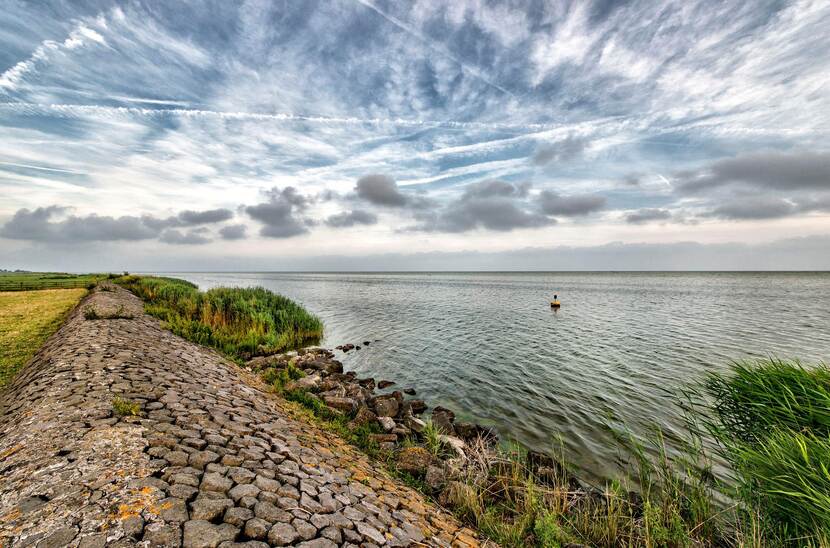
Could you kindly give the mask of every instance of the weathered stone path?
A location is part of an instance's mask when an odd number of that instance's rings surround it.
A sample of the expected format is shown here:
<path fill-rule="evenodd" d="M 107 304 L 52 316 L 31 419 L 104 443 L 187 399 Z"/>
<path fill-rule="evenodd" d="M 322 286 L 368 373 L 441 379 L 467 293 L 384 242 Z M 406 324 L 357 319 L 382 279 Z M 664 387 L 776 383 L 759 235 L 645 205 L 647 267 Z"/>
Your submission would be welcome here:
<path fill-rule="evenodd" d="M 123 546 L 252 547 L 270 546 L 478 545 L 474 534 L 413 490 L 403 486 L 338 437 L 293 416 L 281 399 L 266 392 L 257 379 L 213 352 L 163 330 L 155 319 L 143 314 L 141 301 L 121 288 L 92 293 L 0 396 L 0 546 L 77 547 Z M 113 398 L 118 396 L 141 404 L 141 417 L 120 417 L 113 413 Z M 102 313 L 123 307 L 134 319 L 85 320 L 83 310 L 87 305 Z"/>

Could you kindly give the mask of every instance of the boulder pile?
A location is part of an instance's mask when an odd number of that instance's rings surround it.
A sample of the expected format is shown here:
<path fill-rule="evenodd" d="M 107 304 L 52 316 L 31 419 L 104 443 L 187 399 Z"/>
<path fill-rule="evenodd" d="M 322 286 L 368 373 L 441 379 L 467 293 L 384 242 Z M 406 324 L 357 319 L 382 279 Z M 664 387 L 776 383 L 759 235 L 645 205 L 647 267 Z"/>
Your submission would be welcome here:
<path fill-rule="evenodd" d="M 411 388 L 382 393 L 375 392 L 395 386 L 395 381 L 358 378 L 354 371 L 344 372 L 342 363 L 337 360 L 333 351 L 318 346 L 285 353 L 258 357 L 247 362 L 247 367 L 267 377 L 270 370 L 289 369 L 302 372 L 302 376 L 286 384 L 282 389 L 287 393 L 302 391 L 306 397 L 317 400 L 338 416 L 347 417 L 350 430 L 365 427 L 372 432 L 369 436 L 382 452 L 394 456 L 398 470 L 424 481 L 433 494 L 438 494 L 451 478 L 462 471 L 472 452 L 495 447 L 499 438 L 492 428 L 457 420 L 453 411 L 439 406 L 427 413 L 428 406 L 424 400 L 408 397 L 416 394 Z M 430 452 L 418 444 L 424 444 L 426 434 L 438 439 L 438 448 Z M 336 347 L 343 352 L 359 349 L 357 345 L 347 344 Z"/>

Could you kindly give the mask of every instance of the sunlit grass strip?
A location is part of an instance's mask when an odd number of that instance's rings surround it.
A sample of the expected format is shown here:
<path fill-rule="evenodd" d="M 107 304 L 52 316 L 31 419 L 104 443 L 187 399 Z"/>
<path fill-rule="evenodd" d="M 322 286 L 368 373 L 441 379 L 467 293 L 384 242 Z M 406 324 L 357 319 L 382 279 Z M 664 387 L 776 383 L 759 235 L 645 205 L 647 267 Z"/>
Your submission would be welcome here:
<path fill-rule="evenodd" d="M 119 282 L 144 300 L 147 312 L 163 320 L 173 332 L 192 341 L 214 347 L 235 359 L 247 359 L 254 355 L 279 352 L 319 342 L 323 332 L 322 322 L 298 304 L 287 298 L 260 287 L 254 288 L 216 288 L 201 293 L 196 286 L 183 280 L 167 278 L 128 276 Z"/>
<path fill-rule="evenodd" d="M 67 314 L 86 293 L 86 289 L 49 289 L 47 290 L 0 292 L 0 387 L 4 386 L 23 365 L 30 359 L 46 340 L 62 323 Z"/>

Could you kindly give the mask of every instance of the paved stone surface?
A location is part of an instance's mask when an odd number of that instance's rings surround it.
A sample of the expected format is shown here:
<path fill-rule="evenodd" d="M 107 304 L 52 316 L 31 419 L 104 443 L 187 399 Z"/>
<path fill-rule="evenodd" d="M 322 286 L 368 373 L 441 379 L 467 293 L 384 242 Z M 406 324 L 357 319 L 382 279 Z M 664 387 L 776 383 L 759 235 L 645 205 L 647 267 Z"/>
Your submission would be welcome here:
<path fill-rule="evenodd" d="M 157 320 L 143 314 L 141 301 L 120 288 L 92 293 L 0 396 L 0 546 L 282 546 L 394 545 L 465 546 L 478 544 L 474 533 L 372 464 L 367 457 L 335 436 L 296 416 L 280 398 L 268 393 L 258 379 L 210 350 L 186 341 L 161 328 Z M 87 305 L 104 312 L 122 307 L 133 319 L 84 320 L 83 309 Z M 112 400 L 116 396 L 141 404 L 140 417 L 121 417 L 114 414 Z"/>

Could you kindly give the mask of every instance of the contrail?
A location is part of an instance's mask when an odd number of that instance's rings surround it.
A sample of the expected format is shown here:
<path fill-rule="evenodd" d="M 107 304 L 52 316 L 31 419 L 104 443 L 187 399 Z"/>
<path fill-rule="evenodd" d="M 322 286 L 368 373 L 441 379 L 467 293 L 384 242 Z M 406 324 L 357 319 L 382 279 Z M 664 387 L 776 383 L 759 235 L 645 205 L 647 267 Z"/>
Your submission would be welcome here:
<path fill-rule="evenodd" d="M 30 169 L 46 171 L 79 175 L 86 175 L 86 173 L 72 170 L 46 167 L 24 164 L 9 162 L 4 162 L 0 161 L 0 165 L 10 166 Z"/>
<path fill-rule="evenodd" d="M 468 72 L 485 83 L 503 93 L 515 98 L 515 94 L 486 77 L 479 69 L 468 65 L 456 57 L 444 48 L 438 46 L 426 36 L 416 30 L 402 21 L 390 15 L 378 8 L 368 0 L 355 0 L 360 4 L 372 10 L 394 25 L 416 38 L 432 49 L 455 62 L 466 72 Z"/>
<path fill-rule="evenodd" d="M 176 116 L 188 118 L 212 118 L 226 120 L 242 120 L 357 125 L 390 125 L 408 127 L 435 127 L 469 129 L 502 130 L 521 130 L 534 131 L 559 128 L 562 124 L 536 123 L 526 124 L 425 120 L 414 120 L 398 118 L 368 118 L 311 116 L 288 113 L 263 113 L 218 111 L 199 109 L 121 107 L 94 105 L 30 103 L 26 102 L 0 102 L 0 114 L 4 111 L 22 115 L 48 115 L 69 118 L 96 116 L 107 118 L 123 116 L 134 116 L 152 118 L 168 116 Z"/>

